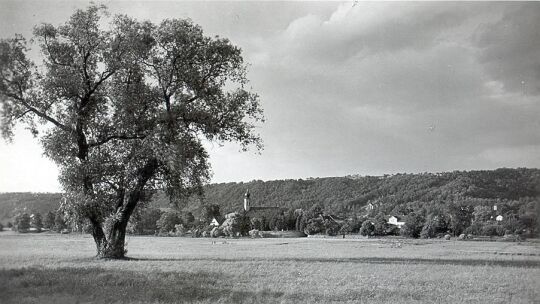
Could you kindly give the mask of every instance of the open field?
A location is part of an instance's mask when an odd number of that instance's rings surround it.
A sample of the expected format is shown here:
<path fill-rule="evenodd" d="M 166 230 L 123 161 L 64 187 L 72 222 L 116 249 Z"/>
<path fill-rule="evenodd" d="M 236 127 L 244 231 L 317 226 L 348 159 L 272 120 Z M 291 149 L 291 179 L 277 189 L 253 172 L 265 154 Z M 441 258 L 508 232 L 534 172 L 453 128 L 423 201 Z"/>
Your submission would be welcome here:
<path fill-rule="evenodd" d="M 274 303 L 522 303 L 540 303 L 540 244 L 528 242 L 516 243 L 430 240 L 362 239 L 208 239 L 133 237 L 128 238 L 129 261 L 106 261 L 93 259 L 94 247 L 91 237 L 85 235 L 29 234 L 22 235 L 9 232 L 0 232 L 0 303 Z"/>

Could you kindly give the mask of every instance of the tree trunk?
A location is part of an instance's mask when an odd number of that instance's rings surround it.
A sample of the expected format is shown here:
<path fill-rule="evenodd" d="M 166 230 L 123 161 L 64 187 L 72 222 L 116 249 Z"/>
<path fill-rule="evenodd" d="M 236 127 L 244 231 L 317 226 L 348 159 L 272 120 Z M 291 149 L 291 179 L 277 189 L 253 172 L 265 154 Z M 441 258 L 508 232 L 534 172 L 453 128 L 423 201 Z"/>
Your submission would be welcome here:
<path fill-rule="evenodd" d="M 100 224 L 92 222 L 93 228 L 92 233 L 95 243 L 96 243 L 97 255 L 98 258 L 112 259 L 124 259 L 127 251 L 125 248 L 125 239 L 127 223 L 128 219 L 115 221 L 114 223 L 105 234 Z"/>
<path fill-rule="evenodd" d="M 125 222 L 116 222 L 111 229 L 108 236 L 107 241 L 101 253 L 101 258 L 120 259 L 124 258 L 127 251 L 125 248 L 125 237 L 126 233 L 127 221 Z"/>
<path fill-rule="evenodd" d="M 91 219 L 92 227 L 92 235 L 96 244 L 97 256 L 100 256 L 102 249 L 105 245 L 106 241 L 106 239 L 100 224 L 92 220 Z"/>
<path fill-rule="evenodd" d="M 93 233 L 97 248 L 97 255 L 99 258 L 120 259 L 124 258 L 127 251 L 125 248 L 125 239 L 127 224 L 137 204 L 140 200 L 147 182 L 153 175 L 158 165 L 157 159 L 152 159 L 147 162 L 145 166 L 139 170 L 139 175 L 136 185 L 126 198 L 124 203 L 119 203 L 124 200 L 118 200 L 116 211 L 116 215 L 105 234 L 100 222 L 92 222 L 94 228 Z M 122 189 L 122 196 L 125 196 L 126 192 Z"/>

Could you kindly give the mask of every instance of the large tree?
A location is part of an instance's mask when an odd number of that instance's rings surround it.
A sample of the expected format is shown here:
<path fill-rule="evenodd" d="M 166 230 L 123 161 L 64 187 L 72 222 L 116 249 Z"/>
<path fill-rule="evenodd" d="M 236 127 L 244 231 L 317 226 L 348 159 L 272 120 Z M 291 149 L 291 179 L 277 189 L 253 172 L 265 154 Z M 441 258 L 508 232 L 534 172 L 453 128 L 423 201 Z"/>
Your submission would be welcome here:
<path fill-rule="evenodd" d="M 91 6 L 85 10 L 78 10 L 62 25 L 41 24 L 35 27 L 33 41 L 39 45 L 43 61 L 37 65 L 30 60 L 26 40 L 20 35 L 0 41 L 0 101 L 2 105 L 2 136 L 11 140 L 15 125 L 22 123 L 41 141 L 46 155 L 59 165 L 60 180 L 65 192 L 62 207 L 71 220 L 90 222 L 99 257 L 122 258 L 125 254 L 125 231 L 130 217 L 140 202 L 147 201 L 156 189 L 163 189 L 173 202 L 180 202 L 193 193 L 201 191 L 201 185 L 209 180 L 208 155 L 204 146 L 204 141 L 215 142 L 236 141 L 245 149 L 251 145 L 261 148 L 261 142 L 253 124 L 264 119 L 257 95 L 247 89 L 246 69 L 239 49 L 224 38 L 204 36 L 201 28 L 188 20 L 165 20 L 159 24 L 138 21 L 121 14 L 110 18 L 103 7 Z"/>

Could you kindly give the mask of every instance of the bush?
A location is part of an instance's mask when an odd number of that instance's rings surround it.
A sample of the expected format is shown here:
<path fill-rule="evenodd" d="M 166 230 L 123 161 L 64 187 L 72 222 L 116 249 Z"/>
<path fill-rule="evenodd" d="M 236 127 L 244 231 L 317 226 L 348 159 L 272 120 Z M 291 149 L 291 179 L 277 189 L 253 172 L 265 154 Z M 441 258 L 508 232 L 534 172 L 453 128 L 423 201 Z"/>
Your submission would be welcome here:
<path fill-rule="evenodd" d="M 488 224 L 482 227 L 482 234 L 486 236 L 502 236 L 505 234 L 505 230 L 503 226 L 496 224 Z"/>
<path fill-rule="evenodd" d="M 223 228 L 219 227 L 215 227 L 211 230 L 210 235 L 210 236 L 215 238 L 218 237 L 224 236 Z"/>
<path fill-rule="evenodd" d="M 368 220 L 364 222 L 363 223 L 360 229 L 360 234 L 364 236 L 372 236 L 375 228 L 372 222 Z"/>
<path fill-rule="evenodd" d="M 431 238 L 435 237 L 436 233 L 435 225 L 430 221 L 428 220 L 421 230 L 420 235 L 421 238 Z"/>
<path fill-rule="evenodd" d="M 304 233 L 308 235 L 313 235 L 319 233 L 321 233 L 325 228 L 322 219 L 318 218 L 313 218 L 309 219 L 305 228 L 304 229 Z"/>
<path fill-rule="evenodd" d="M 325 231 L 328 236 L 335 236 L 338 234 L 339 230 L 339 224 L 332 220 L 326 220 L 324 221 Z"/>
<path fill-rule="evenodd" d="M 197 238 L 202 236 L 202 230 L 198 228 L 196 228 L 192 230 L 192 237 Z"/>
<path fill-rule="evenodd" d="M 57 232 L 60 232 L 66 229 L 67 227 L 67 226 L 64 220 L 62 212 L 58 211 L 57 212 L 55 215 L 54 225 L 53 230 Z"/>
<path fill-rule="evenodd" d="M 262 219 L 257 217 L 253 217 L 255 218 L 251 218 L 250 222 L 252 230 L 262 230 L 264 225 L 263 225 L 264 223 Z"/>
<path fill-rule="evenodd" d="M 519 216 L 519 221 L 522 225 L 524 230 L 528 232 L 526 233 L 532 236 L 534 235 L 538 226 L 537 220 L 538 222 L 537 216 L 534 212 L 534 210 L 529 210 L 528 213 L 523 214 Z"/>
<path fill-rule="evenodd" d="M 504 240 L 507 241 L 512 241 L 514 242 L 521 241 L 523 240 L 521 236 L 520 235 L 512 234 L 507 234 L 505 235 L 504 236 Z"/>
<path fill-rule="evenodd" d="M 393 225 L 389 225 L 389 226 L 386 231 L 386 235 L 393 236 L 399 236 L 400 234 L 400 228 L 397 228 L 399 227 Z"/>
<path fill-rule="evenodd" d="M 502 222 L 503 226 L 506 230 L 510 231 L 510 234 L 521 234 L 523 230 L 525 227 L 520 221 L 515 218 L 509 218 L 505 220 Z"/>
<path fill-rule="evenodd" d="M 420 238 L 433 238 L 440 234 L 445 235 L 448 229 L 448 219 L 444 215 L 438 214 L 437 215 L 430 214 L 427 218 L 420 233 Z"/>
<path fill-rule="evenodd" d="M 467 234 L 478 235 L 482 235 L 482 232 L 483 226 L 481 222 L 473 222 L 470 226 L 465 229 L 465 233 Z"/>
<path fill-rule="evenodd" d="M 160 235 L 161 234 L 165 234 L 169 232 L 173 232 L 175 228 L 175 226 L 182 223 L 179 213 L 175 211 L 167 211 L 162 213 L 159 219 L 156 223 L 157 228 L 159 228 Z"/>
<path fill-rule="evenodd" d="M 272 230 L 277 231 L 282 230 L 286 228 L 285 222 L 285 218 L 284 217 L 280 215 L 280 216 L 272 216 L 269 222 L 269 228 Z"/>
<path fill-rule="evenodd" d="M 222 224 L 221 226 L 223 233 L 227 236 L 233 237 L 240 233 L 242 224 L 242 219 L 238 213 L 230 213 L 225 216 L 225 220 Z"/>
<path fill-rule="evenodd" d="M 348 234 L 352 231 L 352 227 L 350 223 L 346 221 L 347 222 L 344 222 L 342 226 L 341 226 L 339 230 L 339 234 L 344 235 Z"/>
<path fill-rule="evenodd" d="M 331 236 L 336 236 L 338 233 L 339 232 L 337 228 L 334 227 L 330 227 L 325 230 L 326 235 Z"/>
<path fill-rule="evenodd" d="M 47 212 L 43 221 L 43 227 L 46 229 L 53 230 L 55 222 L 55 213 L 51 211 L 50 211 L 48 212 Z"/>
<path fill-rule="evenodd" d="M 357 219 L 359 218 L 355 219 L 354 219 L 351 224 L 351 232 L 354 233 L 358 233 L 360 230 L 363 223 L 362 219 Z"/>
<path fill-rule="evenodd" d="M 194 215 L 190 212 L 187 212 L 183 214 L 182 217 L 183 224 L 184 224 L 186 228 L 188 228 L 192 227 L 195 221 L 195 219 Z"/>
<path fill-rule="evenodd" d="M 373 231 L 373 235 L 379 236 L 383 236 L 387 234 L 387 230 L 389 225 L 387 222 L 386 217 L 381 213 L 379 213 L 373 220 L 374 229 Z"/>
<path fill-rule="evenodd" d="M 405 219 L 405 223 L 401 229 L 400 234 L 403 236 L 416 238 L 420 237 L 420 235 L 423 229 L 423 226 L 424 220 L 422 216 L 413 212 L 408 215 Z"/>
<path fill-rule="evenodd" d="M 30 228 L 31 219 L 28 213 L 24 213 L 19 215 L 15 218 L 15 223 L 16 231 L 21 232 L 27 232 Z"/>
<path fill-rule="evenodd" d="M 260 231 L 255 229 L 253 229 L 249 231 L 249 236 L 253 238 L 257 238 L 261 237 Z"/>
<path fill-rule="evenodd" d="M 177 224 L 179 225 L 175 225 L 175 236 L 179 236 L 181 237 L 186 235 L 186 228 L 181 224 Z"/>
<path fill-rule="evenodd" d="M 130 233 L 143 235 L 146 234 L 154 234 L 158 230 L 157 223 L 161 217 L 161 211 L 156 208 L 146 208 L 136 213 L 131 217 L 130 222 L 128 226 Z"/>

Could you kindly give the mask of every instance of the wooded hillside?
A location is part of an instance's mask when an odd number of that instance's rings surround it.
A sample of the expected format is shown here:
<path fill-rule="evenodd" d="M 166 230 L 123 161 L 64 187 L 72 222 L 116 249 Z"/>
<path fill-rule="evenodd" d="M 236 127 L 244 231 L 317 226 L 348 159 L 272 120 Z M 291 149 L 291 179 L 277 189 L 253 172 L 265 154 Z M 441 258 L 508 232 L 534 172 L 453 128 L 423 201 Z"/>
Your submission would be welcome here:
<path fill-rule="evenodd" d="M 346 213 L 350 211 L 359 210 L 369 202 L 374 203 L 391 210 L 396 206 L 409 204 L 414 202 L 421 203 L 441 203 L 454 200 L 473 200 L 479 203 L 486 202 L 527 200 L 540 197 L 540 169 L 501 169 L 486 171 L 459 171 L 442 173 L 402 174 L 379 176 L 351 176 L 292 180 L 260 181 L 254 181 L 247 183 L 225 183 L 208 185 L 205 189 L 204 203 L 209 204 L 218 204 L 224 211 L 241 209 L 244 194 L 247 188 L 251 192 L 252 206 L 276 206 L 290 208 L 300 208 L 307 209 L 316 204 L 322 205 L 326 211 L 334 213 Z M 197 208 L 200 202 L 193 199 L 186 208 L 192 211 Z"/>
<path fill-rule="evenodd" d="M 25 208 L 30 213 L 38 213 L 44 214 L 49 211 L 54 211 L 58 209 L 62 193 L 31 193 L 27 192 L 25 193 L 0 193 L 0 223 L 5 224 L 13 219 L 13 218 L 18 211 L 22 212 Z"/>
<path fill-rule="evenodd" d="M 477 171 L 458 171 L 442 173 L 402 174 L 379 176 L 354 176 L 304 179 L 294 180 L 254 181 L 246 183 L 227 183 L 206 185 L 204 198 L 192 198 L 182 209 L 193 212 L 197 217 L 203 205 L 216 204 L 220 206 L 222 214 L 242 209 L 244 194 L 247 188 L 251 192 L 252 206 L 276 206 L 295 209 L 299 208 L 308 209 L 314 205 L 320 205 L 329 213 L 347 215 L 358 213 L 369 202 L 378 206 L 379 212 L 402 214 L 407 214 L 408 209 L 415 209 L 420 205 L 437 205 L 449 202 L 456 202 L 474 205 L 490 205 L 504 202 L 517 208 L 540 204 L 540 169 L 528 169 L 524 168 L 504 169 Z M 46 212 L 58 208 L 61 195 L 44 193 L 2 193 L 0 197 L 0 220 L 5 223 L 13 216 L 15 209 L 27 207 L 30 212 Z M 163 194 L 157 194 L 150 205 L 163 208 L 168 206 L 168 201 Z"/>

